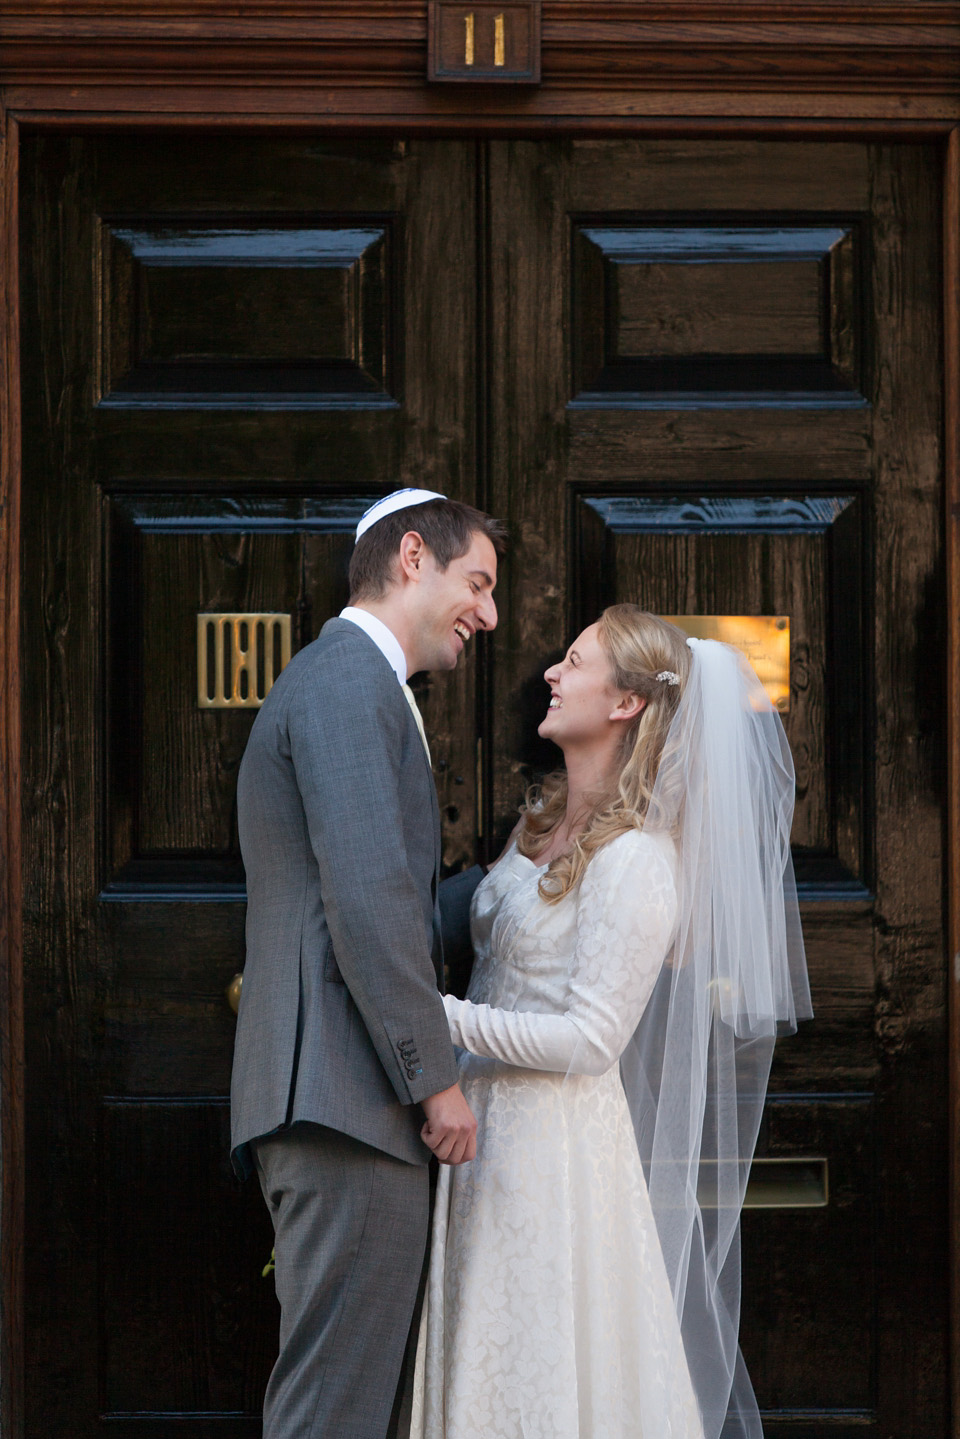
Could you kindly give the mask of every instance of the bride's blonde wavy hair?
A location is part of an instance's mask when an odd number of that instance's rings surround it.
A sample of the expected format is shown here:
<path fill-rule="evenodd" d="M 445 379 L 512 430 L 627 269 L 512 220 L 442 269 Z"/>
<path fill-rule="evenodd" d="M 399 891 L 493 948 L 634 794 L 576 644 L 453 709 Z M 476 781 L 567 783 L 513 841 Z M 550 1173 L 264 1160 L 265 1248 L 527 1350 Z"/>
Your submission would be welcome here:
<path fill-rule="evenodd" d="M 569 850 L 553 859 L 540 881 L 539 894 L 547 903 L 556 903 L 578 885 L 589 862 L 598 849 L 629 829 L 641 829 L 651 808 L 654 787 L 669 729 L 689 674 L 691 655 L 684 634 L 676 627 L 633 604 L 618 604 L 605 609 L 598 622 L 598 640 L 609 658 L 613 687 L 642 696 L 646 703 L 636 720 L 626 727 L 621 743 L 619 771 L 609 789 L 592 797 L 591 811 Z M 558 770 L 528 790 L 521 812 L 523 822 L 516 841 L 520 853 L 533 860 L 546 848 L 565 815 L 567 796 L 567 773 Z M 665 671 L 679 676 L 679 685 L 656 677 Z"/>

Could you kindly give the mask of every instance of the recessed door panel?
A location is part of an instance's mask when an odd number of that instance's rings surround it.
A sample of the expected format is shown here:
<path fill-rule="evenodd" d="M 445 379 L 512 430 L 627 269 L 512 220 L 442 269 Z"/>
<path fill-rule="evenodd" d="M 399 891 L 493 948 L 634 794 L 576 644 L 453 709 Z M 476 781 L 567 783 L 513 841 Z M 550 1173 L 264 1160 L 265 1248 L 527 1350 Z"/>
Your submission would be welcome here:
<path fill-rule="evenodd" d="M 99 237 L 104 315 L 101 335 L 102 405 L 184 407 L 261 405 L 395 406 L 400 379 L 397 353 L 399 280 L 393 217 L 345 219 L 341 216 L 283 223 L 269 217 L 221 218 L 200 214 L 175 223 L 151 217 L 101 221 Z"/>
<path fill-rule="evenodd" d="M 211 1421 L 240 1435 L 256 1431 L 248 1418 L 260 1409 L 262 1376 L 275 1351 L 278 1310 L 272 1279 L 263 1277 L 262 1200 L 256 1186 L 237 1187 L 228 1171 L 229 1109 L 224 1099 L 105 1099 L 102 1112 L 99 1181 L 104 1195 L 98 1258 L 102 1298 L 101 1404 L 112 1431 L 127 1434 L 161 1432 L 162 1415 L 185 1415 L 177 1423 L 204 1433 Z M 154 1198 L 145 1209 L 140 1186 L 128 1182 L 133 1173 Z M 184 1175 L 191 1175 L 190 1203 L 184 1204 Z M 154 1356 L 148 1368 L 142 1366 L 145 1351 Z"/>
<path fill-rule="evenodd" d="M 797 770 L 797 798 L 792 838 L 798 877 L 807 894 L 817 885 L 868 895 L 871 840 L 863 794 L 867 739 L 868 679 L 863 660 L 865 535 L 862 497 L 857 494 L 724 495 L 716 490 L 709 494 L 611 496 L 581 493 L 577 509 L 577 604 L 582 615 L 599 613 L 605 604 L 628 601 L 665 616 L 783 615 L 789 624 L 789 699 L 782 714 Z"/>
<path fill-rule="evenodd" d="M 630 218 L 612 213 L 602 220 L 574 222 L 572 232 L 572 300 L 571 346 L 574 365 L 573 403 L 582 407 L 640 407 L 781 404 L 833 406 L 865 404 L 860 385 L 858 261 L 862 240 L 854 223 L 802 224 L 768 215 L 739 221 L 719 215 Z"/>
<path fill-rule="evenodd" d="M 129 892 L 135 882 L 154 886 L 242 885 L 235 802 L 236 775 L 256 708 L 199 703 L 197 628 L 200 617 L 210 613 L 242 616 L 235 646 L 212 640 L 216 655 L 203 654 L 207 694 L 216 694 L 211 671 L 219 663 L 218 692 L 255 699 L 265 692 L 267 667 L 272 681 L 279 657 L 257 654 L 250 678 L 235 674 L 247 649 L 267 643 L 258 637 L 256 616 L 267 612 L 283 617 L 295 649 L 310 641 L 328 617 L 337 614 L 348 600 L 347 572 L 355 524 L 374 495 L 360 493 L 322 497 L 216 493 L 180 495 L 125 491 L 109 496 L 110 730 L 106 823 L 110 831 L 107 893 Z"/>

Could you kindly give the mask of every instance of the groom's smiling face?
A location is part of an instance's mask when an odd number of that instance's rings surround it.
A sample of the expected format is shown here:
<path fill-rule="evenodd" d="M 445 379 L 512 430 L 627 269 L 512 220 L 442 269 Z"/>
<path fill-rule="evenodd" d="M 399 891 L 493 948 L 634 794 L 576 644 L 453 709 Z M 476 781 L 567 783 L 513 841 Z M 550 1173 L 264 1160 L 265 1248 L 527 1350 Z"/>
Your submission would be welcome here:
<path fill-rule="evenodd" d="M 478 629 L 492 630 L 497 624 L 497 612 L 492 593 L 497 580 L 497 556 L 493 545 L 485 534 L 474 532 L 470 547 L 464 555 L 451 561 L 446 570 L 441 570 L 428 549 L 424 550 L 420 563 L 417 639 L 419 668 L 430 670 L 454 669 L 460 655 Z"/>

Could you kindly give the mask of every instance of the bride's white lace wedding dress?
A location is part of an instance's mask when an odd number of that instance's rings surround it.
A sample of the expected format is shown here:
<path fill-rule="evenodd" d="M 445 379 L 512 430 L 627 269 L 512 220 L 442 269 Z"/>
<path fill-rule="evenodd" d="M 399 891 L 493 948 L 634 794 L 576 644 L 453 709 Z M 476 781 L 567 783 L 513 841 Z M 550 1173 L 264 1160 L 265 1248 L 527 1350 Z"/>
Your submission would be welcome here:
<path fill-rule="evenodd" d="M 609 843 L 592 859 L 578 891 L 549 906 L 537 894 L 542 870 L 512 848 L 476 890 L 471 918 L 476 960 L 467 1001 L 445 998 L 454 1041 L 461 1046 L 460 1081 L 478 1121 L 478 1155 L 471 1164 L 441 1168 L 432 1229 L 430 1269 L 417 1355 L 411 1439 L 702 1439 L 702 1429 L 617 1062 L 646 1005 L 668 949 L 676 917 L 674 844 L 666 837 L 630 832 Z"/>

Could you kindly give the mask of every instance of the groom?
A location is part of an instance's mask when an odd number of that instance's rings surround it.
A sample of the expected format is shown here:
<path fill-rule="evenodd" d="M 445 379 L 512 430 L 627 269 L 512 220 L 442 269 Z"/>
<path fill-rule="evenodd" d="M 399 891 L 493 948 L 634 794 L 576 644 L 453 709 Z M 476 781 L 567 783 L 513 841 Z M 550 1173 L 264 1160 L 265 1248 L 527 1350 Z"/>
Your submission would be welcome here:
<path fill-rule="evenodd" d="M 452 668 L 477 629 L 492 630 L 498 618 L 492 596 L 503 532 L 496 520 L 430 491 L 407 489 L 378 502 L 361 519 L 350 569 L 351 605 L 285 668 L 258 713 L 240 769 L 237 812 L 248 890 L 247 951 L 232 1078 L 232 1150 L 238 1172 L 256 1170 L 275 1228 L 276 1284 L 281 1306 L 280 1354 L 266 1389 L 263 1439 L 384 1439 L 426 1250 L 429 1153 L 452 1165 L 474 1158 L 476 1124 L 462 1094 L 439 988 L 442 978 L 438 891 L 440 824 L 423 724 L 406 680 L 409 672 Z"/>

